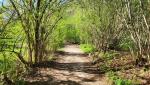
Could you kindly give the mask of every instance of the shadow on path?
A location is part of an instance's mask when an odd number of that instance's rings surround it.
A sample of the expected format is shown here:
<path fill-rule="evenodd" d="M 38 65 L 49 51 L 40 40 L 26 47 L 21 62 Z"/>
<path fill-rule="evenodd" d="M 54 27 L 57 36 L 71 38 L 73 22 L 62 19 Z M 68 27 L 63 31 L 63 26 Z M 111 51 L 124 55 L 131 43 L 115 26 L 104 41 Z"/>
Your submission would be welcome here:
<path fill-rule="evenodd" d="M 79 48 L 79 46 L 74 45 L 72 46 L 67 46 L 65 49 L 64 47 L 64 51 L 60 51 L 56 52 L 56 58 L 58 58 L 54 61 L 47 61 L 33 65 L 33 68 L 38 69 L 37 73 L 34 74 L 36 75 L 35 77 L 31 77 L 31 80 L 28 76 L 27 78 L 28 78 L 26 85 L 106 85 L 102 80 L 101 82 L 100 78 L 103 79 L 103 78 L 100 72 L 97 67 L 92 65 L 91 61 L 87 54 L 83 53 Z"/>
<path fill-rule="evenodd" d="M 59 70 L 65 70 L 73 72 L 82 72 L 92 74 L 100 74 L 100 71 L 96 68 L 98 67 L 94 66 L 89 62 L 80 62 L 70 63 L 66 63 L 52 62 L 42 62 L 44 63 L 40 63 L 33 66 L 35 67 L 46 68 L 51 68 Z"/>
<path fill-rule="evenodd" d="M 37 70 L 34 74 L 27 76 L 25 83 L 25 85 L 82 85 L 80 83 L 75 81 L 69 80 L 58 80 L 54 77 L 50 75 L 45 72 L 44 76 L 42 73 L 38 73 L 38 72 Z M 67 75 L 70 76 L 72 75 Z M 47 72 L 49 72 L 48 70 Z M 65 77 L 65 74 L 64 75 Z"/>

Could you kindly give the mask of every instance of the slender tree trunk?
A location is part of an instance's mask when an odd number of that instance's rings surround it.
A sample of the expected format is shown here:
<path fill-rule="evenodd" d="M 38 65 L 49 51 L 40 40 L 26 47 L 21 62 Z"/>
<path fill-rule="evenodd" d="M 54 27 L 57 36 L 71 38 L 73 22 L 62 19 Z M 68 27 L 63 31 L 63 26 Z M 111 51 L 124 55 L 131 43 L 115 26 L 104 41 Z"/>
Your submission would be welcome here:
<path fill-rule="evenodd" d="M 34 47 L 35 51 L 34 53 L 35 53 L 34 57 L 35 55 L 35 63 L 39 62 L 39 56 L 40 58 L 39 54 L 40 40 L 40 22 L 39 17 L 40 13 L 39 15 L 40 7 L 41 0 L 38 0 L 37 3 L 36 11 L 37 11 L 36 18 L 36 22 L 35 26 L 36 24 L 35 29 L 35 49 Z"/>

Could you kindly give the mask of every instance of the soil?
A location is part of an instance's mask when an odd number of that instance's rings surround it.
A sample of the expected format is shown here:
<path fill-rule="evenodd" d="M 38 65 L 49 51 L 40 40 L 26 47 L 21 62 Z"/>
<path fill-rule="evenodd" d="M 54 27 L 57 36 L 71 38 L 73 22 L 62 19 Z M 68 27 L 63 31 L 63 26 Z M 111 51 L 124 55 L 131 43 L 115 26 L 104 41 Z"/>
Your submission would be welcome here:
<path fill-rule="evenodd" d="M 109 85 L 107 81 L 107 79 L 104 75 L 100 74 L 100 73 L 96 66 L 93 66 L 91 62 L 92 62 L 92 60 L 89 55 L 84 54 L 84 52 L 80 50 L 78 45 L 66 45 L 63 49 L 63 53 L 60 54 L 56 56 L 57 58 L 57 60 L 53 62 L 48 62 L 47 61 L 46 66 L 42 66 L 37 68 L 36 67 L 37 73 L 34 74 L 36 75 L 29 76 L 26 78 L 24 79 L 29 82 L 25 84 L 30 85 Z"/>

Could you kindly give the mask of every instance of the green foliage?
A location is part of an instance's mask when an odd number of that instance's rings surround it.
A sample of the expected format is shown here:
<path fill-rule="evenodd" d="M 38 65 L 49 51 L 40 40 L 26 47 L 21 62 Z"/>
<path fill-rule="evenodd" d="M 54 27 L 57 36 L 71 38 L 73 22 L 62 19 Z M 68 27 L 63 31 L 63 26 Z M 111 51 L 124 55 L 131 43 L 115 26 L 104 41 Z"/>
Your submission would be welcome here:
<path fill-rule="evenodd" d="M 75 5 L 68 7 L 65 11 L 64 16 L 63 14 L 63 18 L 59 24 L 58 22 L 57 29 L 60 29 L 60 34 L 61 36 L 56 39 L 62 39 L 64 44 L 65 42 L 76 43 L 80 43 L 80 39 L 79 35 L 80 37 L 79 33 L 80 31 L 81 17 L 81 9 Z"/>
<path fill-rule="evenodd" d="M 130 80 L 117 79 L 116 81 L 115 79 L 115 85 L 133 85 Z"/>
<path fill-rule="evenodd" d="M 22 80 L 16 80 L 15 83 L 15 85 L 25 85 L 25 82 Z"/>
<path fill-rule="evenodd" d="M 5 30 L 2 28 L 8 21 L 3 18 L 9 18 L 11 14 L 7 12 L 0 14 L 0 49 L 10 51 L 14 51 L 13 47 L 17 48 L 16 50 L 19 52 L 17 46 L 24 41 L 23 47 L 24 46 L 22 54 L 26 57 L 33 57 L 33 64 L 36 57 L 39 57 L 39 59 L 44 56 L 45 58 L 47 51 L 53 52 L 64 45 L 64 43 L 68 42 L 73 43 L 91 43 L 89 44 L 81 44 L 80 47 L 85 53 L 91 53 L 95 51 L 95 49 L 106 51 L 106 52 L 100 54 L 104 59 L 108 60 L 112 59 L 119 54 L 111 51 L 107 52 L 110 47 L 114 47 L 114 51 L 116 47 L 124 51 L 129 51 L 131 47 L 134 50 L 140 50 L 139 54 L 140 53 L 144 53 L 146 46 L 149 50 L 150 35 L 149 26 L 148 20 L 149 22 L 149 5 L 148 0 L 143 1 L 141 0 L 93 0 L 81 0 L 84 2 L 81 7 L 75 4 L 71 4 L 67 7 L 66 4 L 53 0 L 47 4 L 48 0 L 41 0 L 41 5 L 35 5 L 37 1 L 33 1 L 30 5 L 28 0 L 23 1 L 24 4 L 21 4 L 20 1 L 14 0 L 16 1 L 10 0 L 8 10 L 14 12 L 12 11 L 20 12 L 20 19 L 17 19 L 17 13 L 13 18 Z M 7 52 L 0 55 L 0 72 L 2 75 L 7 74 L 10 79 L 17 81 L 19 85 L 24 82 L 16 80 L 21 80 L 19 76 L 16 76 L 16 69 L 23 69 L 17 65 L 17 59 L 13 59 L 14 55 Z M 120 78 L 112 73 L 111 77 L 115 85 L 131 85 L 131 81 Z M 101 67 L 103 71 L 110 70 L 106 63 Z M 16 5 L 15 10 L 11 5 L 12 1 Z M 21 23 L 25 25 L 23 30 Z M 83 4 L 84 4 L 86 9 L 85 10 Z M 115 42 L 115 39 L 119 41 Z M 147 51 L 147 57 L 149 54 Z M 31 55 L 27 55 L 31 53 Z"/>
<path fill-rule="evenodd" d="M 63 31 L 64 30 L 60 28 L 56 28 L 53 32 L 49 38 L 48 47 L 48 49 L 52 51 L 56 51 L 58 48 L 63 47 L 64 43 L 64 40 L 65 36 L 63 35 L 65 35 Z"/>
<path fill-rule="evenodd" d="M 134 43 L 131 38 L 128 37 L 130 36 L 125 36 L 127 37 L 123 37 L 120 42 L 118 46 L 118 48 L 120 48 L 122 50 L 126 51 L 130 51 L 130 48 L 135 49 L 134 44 Z"/>
<path fill-rule="evenodd" d="M 117 56 L 119 53 L 112 51 L 108 51 L 110 52 L 102 53 L 103 54 L 102 57 L 107 60 L 110 60 Z"/>
<path fill-rule="evenodd" d="M 81 44 L 80 47 L 80 49 L 84 51 L 86 53 L 90 53 L 94 52 L 95 49 L 93 45 L 89 44 Z"/>
<path fill-rule="evenodd" d="M 7 75 L 7 77 L 11 80 L 15 82 L 13 83 L 19 83 L 16 85 L 24 85 L 22 79 L 22 74 L 25 70 L 24 65 L 23 67 L 22 63 L 16 61 L 18 60 L 14 58 L 16 58 L 15 55 L 11 54 L 13 53 L 4 52 L 6 53 L 1 53 L 0 56 L 0 75 L 4 75 L 0 77 L 0 81 L 1 83 L 5 83 L 3 80 L 3 76 L 6 75 Z M 21 83 L 22 80 L 22 84 Z"/>
<path fill-rule="evenodd" d="M 120 77 L 116 75 L 117 74 L 111 71 L 107 74 L 109 78 L 113 81 L 113 85 L 134 85 L 131 80 L 120 78 Z"/>
<path fill-rule="evenodd" d="M 79 43 L 80 42 L 79 35 L 77 33 L 77 28 L 74 27 L 76 26 L 71 25 L 67 25 L 66 30 L 65 34 L 66 32 L 65 36 L 65 40 L 66 42 L 75 43 Z"/>
<path fill-rule="evenodd" d="M 107 67 L 107 64 L 104 64 L 99 66 L 100 72 L 106 72 L 111 71 L 111 69 L 108 65 Z"/>

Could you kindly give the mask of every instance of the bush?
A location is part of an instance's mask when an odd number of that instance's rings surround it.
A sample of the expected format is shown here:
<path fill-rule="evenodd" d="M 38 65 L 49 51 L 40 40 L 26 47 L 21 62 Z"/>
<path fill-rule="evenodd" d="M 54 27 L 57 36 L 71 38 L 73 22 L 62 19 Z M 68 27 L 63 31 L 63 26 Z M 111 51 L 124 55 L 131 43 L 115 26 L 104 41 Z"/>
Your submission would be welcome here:
<path fill-rule="evenodd" d="M 109 78 L 113 81 L 113 85 L 134 85 L 131 80 L 121 78 L 118 76 L 113 72 L 109 72 L 108 75 Z"/>
<path fill-rule="evenodd" d="M 115 83 L 115 85 L 133 85 L 130 80 L 128 80 L 118 79 L 114 81 Z"/>
<path fill-rule="evenodd" d="M 135 49 L 133 41 L 129 38 L 123 38 L 120 42 L 118 46 L 121 50 L 128 51 L 131 49 L 129 48 Z"/>
<path fill-rule="evenodd" d="M 6 76 L 14 83 L 16 84 L 14 85 L 25 85 L 23 84 L 24 82 L 22 79 L 22 75 L 25 71 L 25 69 L 21 62 L 19 62 L 15 59 L 13 54 L 7 52 L 3 54 L 0 54 L 0 72 L 1 76 L 0 79 L 0 84 L 3 84 L 8 83 L 3 80 L 4 78 L 4 76 Z"/>
<path fill-rule="evenodd" d="M 80 49 L 84 51 L 86 53 L 90 53 L 94 52 L 95 49 L 93 45 L 87 44 L 81 44 L 80 47 Z"/>
<path fill-rule="evenodd" d="M 110 52 L 102 53 L 104 55 L 101 57 L 107 60 L 115 59 L 113 58 L 116 57 L 120 54 L 114 51 L 108 51 Z"/>

